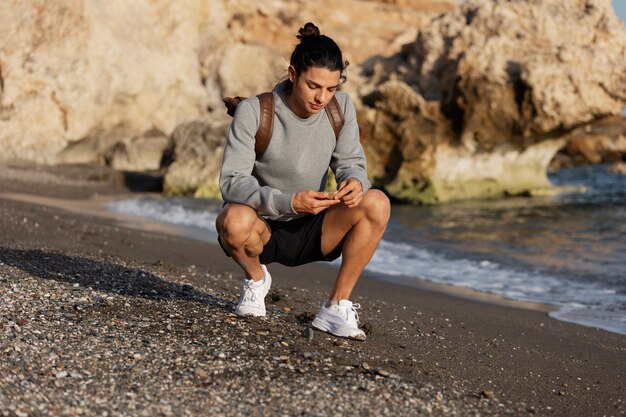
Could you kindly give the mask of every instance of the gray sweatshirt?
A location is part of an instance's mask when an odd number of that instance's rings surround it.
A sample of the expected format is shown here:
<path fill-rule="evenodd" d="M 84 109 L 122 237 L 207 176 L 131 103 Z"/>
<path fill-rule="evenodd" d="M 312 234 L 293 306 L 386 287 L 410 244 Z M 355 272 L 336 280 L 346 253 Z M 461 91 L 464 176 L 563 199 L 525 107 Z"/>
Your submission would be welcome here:
<path fill-rule="evenodd" d="M 337 140 L 325 110 L 304 119 L 294 114 L 287 105 L 284 81 L 274 89 L 275 107 L 273 131 L 269 145 L 260 160 L 255 160 L 255 137 L 260 121 L 260 105 L 257 97 L 246 99 L 239 104 L 229 131 L 220 174 L 220 187 L 224 201 L 244 204 L 253 208 L 263 216 L 275 220 L 289 220 L 299 216 L 292 207 L 292 197 L 296 192 L 308 190 L 323 191 L 329 166 L 335 174 L 338 183 L 349 178 L 359 179 L 365 193 L 371 186 L 367 177 L 365 156 L 359 140 L 359 132 L 354 105 L 349 95 L 341 92 L 334 93 L 345 115 L 345 124 Z"/>

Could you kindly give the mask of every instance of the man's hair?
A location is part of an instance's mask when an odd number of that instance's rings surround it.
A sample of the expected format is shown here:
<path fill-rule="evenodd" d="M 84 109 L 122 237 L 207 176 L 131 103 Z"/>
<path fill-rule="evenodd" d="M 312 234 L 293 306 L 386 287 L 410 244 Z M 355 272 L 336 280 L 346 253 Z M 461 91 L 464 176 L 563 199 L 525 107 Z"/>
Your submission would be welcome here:
<path fill-rule="evenodd" d="M 299 33 L 296 37 L 301 41 L 295 48 L 291 55 L 290 61 L 290 65 L 294 67 L 297 75 L 308 70 L 311 67 L 325 68 L 331 71 L 340 71 L 341 75 L 341 81 L 345 83 L 346 77 L 344 72 L 349 63 L 343 59 L 341 50 L 334 40 L 329 37 L 320 34 L 319 28 L 311 22 L 307 22 L 304 27 L 299 29 Z"/>

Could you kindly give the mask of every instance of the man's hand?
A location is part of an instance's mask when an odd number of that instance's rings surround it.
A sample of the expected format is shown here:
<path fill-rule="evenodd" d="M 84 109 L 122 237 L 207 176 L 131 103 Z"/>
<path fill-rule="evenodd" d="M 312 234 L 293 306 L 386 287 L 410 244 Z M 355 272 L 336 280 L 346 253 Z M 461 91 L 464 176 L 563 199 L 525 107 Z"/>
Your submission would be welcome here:
<path fill-rule="evenodd" d="M 338 187 L 338 191 L 334 198 L 342 202 L 346 207 L 351 208 L 356 207 L 360 203 L 363 198 L 363 194 L 362 185 L 360 181 L 354 178 L 350 178 L 341 182 Z"/>
<path fill-rule="evenodd" d="M 302 191 L 294 194 L 292 201 L 292 205 L 297 214 L 304 213 L 317 214 L 331 206 L 340 202 L 340 199 L 329 199 L 330 193 L 326 192 L 306 191 Z"/>

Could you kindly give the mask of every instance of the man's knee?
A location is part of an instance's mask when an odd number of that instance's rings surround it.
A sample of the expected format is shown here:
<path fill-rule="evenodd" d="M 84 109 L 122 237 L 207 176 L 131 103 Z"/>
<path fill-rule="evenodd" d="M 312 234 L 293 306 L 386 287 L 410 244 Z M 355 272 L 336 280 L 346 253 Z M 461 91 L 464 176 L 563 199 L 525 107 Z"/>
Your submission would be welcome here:
<path fill-rule="evenodd" d="M 218 230 L 222 240 L 226 242 L 231 246 L 238 247 L 245 244 L 249 237 L 257 220 L 257 214 L 253 209 L 247 206 L 239 204 L 230 204 L 224 208 L 218 219 Z"/>
<path fill-rule="evenodd" d="M 363 200 L 360 205 L 363 205 L 364 214 L 369 220 L 382 226 L 386 226 L 389 220 L 391 211 L 391 207 L 389 199 L 381 190 L 371 189 L 364 195 Z"/>

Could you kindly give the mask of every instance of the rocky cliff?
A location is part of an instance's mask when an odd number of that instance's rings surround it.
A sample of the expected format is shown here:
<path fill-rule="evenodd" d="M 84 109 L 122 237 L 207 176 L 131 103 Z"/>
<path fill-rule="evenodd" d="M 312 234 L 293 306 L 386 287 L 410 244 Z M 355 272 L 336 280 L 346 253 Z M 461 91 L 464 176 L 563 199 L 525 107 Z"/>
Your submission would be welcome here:
<path fill-rule="evenodd" d="M 196 185 L 215 182 L 211 169 L 193 173 L 191 167 L 203 164 L 207 158 L 220 159 L 219 150 L 209 138 L 224 138 L 226 118 L 221 100 L 224 95 L 250 95 L 269 89 L 286 74 L 287 59 L 296 41 L 294 34 L 305 21 L 314 20 L 327 33 L 338 38 L 344 47 L 347 58 L 354 64 L 374 54 L 389 54 L 416 35 L 419 27 L 436 14 L 451 9 L 454 4 L 452 0 L 388 2 L 349 0 L 339 4 L 326 0 L 317 2 L 285 1 L 271 2 L 212 0 L 156 1 L 63 0 L 52 2 L 2 0 L 0 4 L 0 145 L 4 150 L 0 160 L 21 159 L 43 163 L 100 163 L 127 170 L 151 170 L 160 168 L 163 159 L 168 162 L 167 179 L 172 192 L 195 189 Z M 186 154 L 192 157 L 200 152 L 198 138 L 204 136 L 207 155 L 200 161 L 185 163 Z M 178 150 L 172 140 L 185 142 L 188 138 L 195 146 L 181 144 Z M 189 138 L 173 133 L 179 127 L 178 132 L 195 132 Z M 196 136 L 199 125 L 206 126 L 206 132 Z"/>
<path fill-rule="evenodd" d="M 168 135 L 177 125 L 202 113 L 207 105 L 207 95 L 200 81 L 200 64 L 197 58 L 198 45 L 219 41 L 224 28 L 220 2 L 216 0 L 164 2 L 134 1 L 84 1 L 62 0 L 52 2 L 3 0 L 0 4 L 0 92 L 0 146 L 4 149 L 2 159 L 18 158 L 46 163 L 61 162 L 91 162 L 116 142 L 139 136 L 147 131 L 155 129 Z M 71 143 L 88 138 L 93 139 L 78 152 L 63 154 L 63 150 Z M 101 152 L 87 152 L 91 147 Z"/>
<path fill-rule="evenodd" d="M 228 119 L 220 101 L 224 95 L 250 95 L 269 89 L 283 77 L 298 27 L 310 19 L 339 42 L 351 64 L 345 89 L 355 97 L 372 181 L 397 198 L 417 202 L 437 202 L 463 198 L 532 192 L 550 188 L 545 171 L 554 154 L 575 139 L 581 143 L 586 141 L 569 133 L 622 111 L 626 101 L 625 28 L 612 12 L 609 0 L 536 1 L 470 0 L 457 7 L 451 0 L 409 0 L 320 2 L 284 1 L 266 3 L 220 0 L 148 1 L 63 0 L 52 2 L 0 0 L 0 145 L 4 149 L 0 160 L 24 159 L 44 163 L 103 163 L 125 171 L 162 170 L 167 193 L 214 195 Z M 619 152 L 611 136 L 604 148 Z"/>
<path fill-rule="evenodd" d="M 371 173 L 375 182 L 399 198 L 412 201 L 433 202 L 494 195 L 545 192 L 551 188 L 546 173 L 551 159 L 569 140 L 567 133 L 582 125 L 591 124 L 608 116 L 620 114 L 626 103 L 626 29 L 614 13 L 608 0 L 537 1 L 469 0 L 456 9 L 434 20 L 421 30 L 417 39 L 391 58 L 374 61 L 366 69 L 367 80 L 358 92 L 363 98 L 361 120 L 368 157 L 376 162 Z"/>

